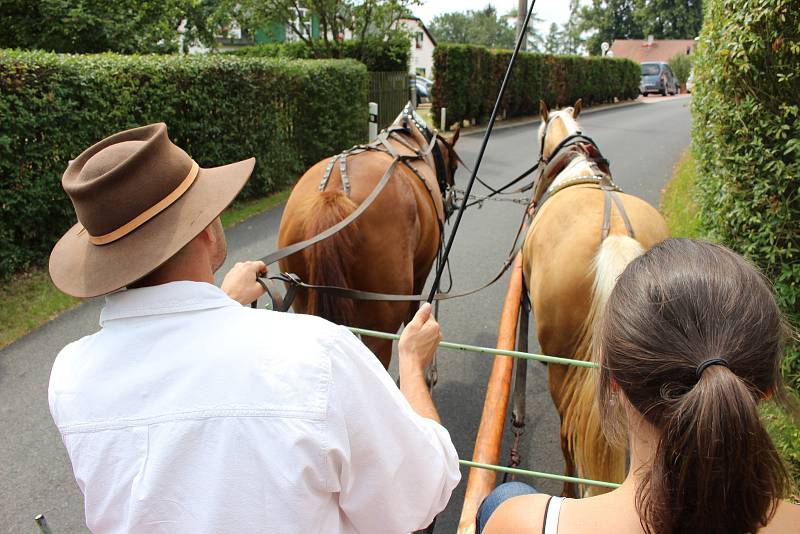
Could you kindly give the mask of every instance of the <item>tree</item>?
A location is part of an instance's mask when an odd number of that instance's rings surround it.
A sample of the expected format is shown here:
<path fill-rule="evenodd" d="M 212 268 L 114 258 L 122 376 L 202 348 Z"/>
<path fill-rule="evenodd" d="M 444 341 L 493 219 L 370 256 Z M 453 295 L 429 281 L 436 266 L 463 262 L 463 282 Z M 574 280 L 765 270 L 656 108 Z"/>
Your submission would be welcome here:
<path fill-rule="evenodd" d="M 568 20 L 564 24 L 562 29 L 563 53 L 570 54 L 579 54 L 584 42 L 582 35 L 580 12 L 580 0 L 570 0 L 570 14 Z"/>
<path fill-rule="evenodd" d="M 564 54 L 565 45 L 563 40 L 564 34 L 559 28 L 557 24 L 553 22 L 550 26 L 548 35 L 545 40 L 544 51 L 549 54 Z"/>
<path fill-rule="evenodd" d="M 596 32 L 588 38 L 586 44 L 591 54 L 599 54 L 601 42 L 611 42 L 615 39 L 641 39 L 651 34 L 657 39 L 692 39 L 699 34 L 703 19 L 702 0 L 592 0 L 591 5 L 583 6 L 580 12 L 580 32 Z"/>
<path fill-rule="evenodd" d="M 692 66 L 691 59 L 689 55 L 682 53 L 678 53 L 670 59 L 668 63 L 676 79 L 680 86 L 684 86 L 690 75 Z"/>
<path fill-rule="evenodd" d="M 645 0 L 592 0 L 592 5 L 582 6 L 580 27 L 581 31 L 596 31 L 586 40 L 586 46 L 591 54 L 600 54 L 602 42 L 612 43 L 614 39 L 640 39 L 644 37 L 644 33 L 640 19 L 641 11 Z"/>
<path fill-rule="evenodd" d="M 481 10 L 461 12 L 452 12 L 436 16 L 431 23 L 429 29 L 434 37 L 440 42 L 471 44 L 497 48 L 513 48 L 516 40 L 515 28 L 509 25 L 505 17 L 498 17 L 494 6 L 488 5 Z"/>
<path fill-rule="evenodd" d="M 177 50 L 179 37 L 178 29 L 187 12 L 195 5 L 203 2 L 199 0 L 85 0 L 80 1 L 60 0 L 0 0 L 0 47 L 42 49 L 59 52 L 86 53 L 112 51 L 125 53 L 140 52 L 160 52 Z"/>
<path fill-rule="evenodd" d="M 545 39 L 537 29 L 537 24 L 544 22 L 544 19 L 538 17 L 534 11 L 531 16 L 526 34 L 526 43 L 525 50 L 535 52 L 540 52 L 544 49 Z M 513 25 L 515 29 L 515 40 L 519 19 L 517 7 L 513 9 L 503 17 L 509 22 L 513 21 Z M 523 21 L 527 13 L 523 11 Z"/>
<path fill-rule="evenodd" d="M 274 23 L 285 24 L 291 33 L 309 46 L 315 56 L 320 57 L 336 56 L 345 38 L 350 37 L 362 43 L 366 42 L 367 38 L 375 36 L 393 38 L 406 32 L 398 23 L 399 19 L 411 15 L 410 6 L 419 5 L 419 0 L 223 0 L 221 11 L 230 14 L 230 19 L 243 28 L 254 29 L 262 28 Z M 311 27 L 313 16 L 319 20 L 320 37 L 316 40 L 307 29 Z"/>
<path fill-rule="evenodd" d="M 660 39 L 693 39 L 699 35 L 703 20 L 703 9 L 701 0 L 647 0 L 640 14 L 640 19 L 645 34 L 652 34 Z"/>

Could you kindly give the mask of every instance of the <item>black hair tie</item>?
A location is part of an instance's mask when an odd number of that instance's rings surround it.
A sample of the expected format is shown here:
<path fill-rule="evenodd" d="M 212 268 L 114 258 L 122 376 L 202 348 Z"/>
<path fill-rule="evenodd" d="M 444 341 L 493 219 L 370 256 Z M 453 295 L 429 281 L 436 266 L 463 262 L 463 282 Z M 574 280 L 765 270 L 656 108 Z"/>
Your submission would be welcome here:
<path fill-rule="evenodd" d="M 729 364 L 727 360 L 723 358 L 712 358 L 704 361 L 699 364 L 696 369 L 696 375 L 699 380 L 706 368 L 715 365 L 721 365 L 729 369 Z"/>

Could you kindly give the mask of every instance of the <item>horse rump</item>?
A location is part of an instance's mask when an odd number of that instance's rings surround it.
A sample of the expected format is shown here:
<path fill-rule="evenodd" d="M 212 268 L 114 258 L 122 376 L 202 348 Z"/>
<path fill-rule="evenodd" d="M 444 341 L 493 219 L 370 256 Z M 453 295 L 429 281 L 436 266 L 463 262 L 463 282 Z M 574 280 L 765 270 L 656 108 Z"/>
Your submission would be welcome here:
<path fill-rule="evenodd" d="M 308 267 L 308 283 L 315 285 L 333 286 L 353 288 L 349 266 L 354 260 L 358 236 L 358 221 L 354 221 L 334 235 L 311 246 L 303 251 Z M 355 203 L 341 191 L 326 191 L 312 197 L 311 204 L 304 227 L 304 239 L 309 239 L 338 223 L 352 213 L 357 207 Z M 309 290 L 307 314 L 319 316 L 337 324 L 350 325 L 355 315 L 355 304 L 352 299 L 340 298 L 321 291 Z"/>

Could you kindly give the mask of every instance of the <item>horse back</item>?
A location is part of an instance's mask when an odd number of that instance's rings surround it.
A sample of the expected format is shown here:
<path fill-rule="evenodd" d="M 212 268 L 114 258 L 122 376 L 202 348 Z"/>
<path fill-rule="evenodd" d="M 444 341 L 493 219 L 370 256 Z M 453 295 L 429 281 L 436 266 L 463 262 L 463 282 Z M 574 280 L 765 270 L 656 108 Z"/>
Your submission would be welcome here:
<path fill-rule="evenodd" d="M 523 271 L 531 299 L 542 349 L 548 353 L 574 357 L 579 332 L 589 312 L 594 274 L 592 265 L 602 243 L 605 195 L 599 188 L 588 186 L 575 186 L 557 193 L 543 205 L 527 234 L 523 247 Z M 639 197 L 622 193 L 618 193 L 633 228 L 636 240 L 645 251 L 669 235 L 666 222 L 655 208 Z M 627 235 L 626 225 L 617 208 L 612 206 L 609 235 Z"/>

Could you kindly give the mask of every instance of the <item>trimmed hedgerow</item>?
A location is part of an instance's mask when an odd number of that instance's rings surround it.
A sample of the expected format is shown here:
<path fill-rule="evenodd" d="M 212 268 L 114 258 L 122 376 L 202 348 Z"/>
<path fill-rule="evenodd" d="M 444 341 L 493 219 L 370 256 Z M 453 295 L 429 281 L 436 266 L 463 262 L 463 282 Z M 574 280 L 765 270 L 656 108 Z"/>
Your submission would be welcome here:
<path fill-rule="evenodd" d="M 369 71 L 407 71 L 410 54 L 409 42 L 407 38 L 399 37 L 387 40 L 377 37 L 367 37 L 363 41 L 355 40 L 347 40 L 333 44 L 326 44 L 321 40 L 316 40 L 314 48 L 302 41 L 264 44 L 244 47 L 227 53 L 244 57 L 282 57 L 292 59 L 333 58 L 341 58 L 354 59 L 364 63 Z"/>
<path fill-rule="evenodd" d="M 367 72 L 364 66 L 352 60 L 292 61 L 280 59 L 250 59 L 220 56 L 124 56 L 109 54 L 79 56 L 0 50 L 0 278 L 45 260 L 54 242 L 75 221 L 71 205 L 59 183 L 68 161 L 96 141 L 120 130 L 160 121 L 167 123 L 171 139 L 206 168 L 256 156 L 256 170 L 239 198 L 263 196 L 291 184 L 314 161 L 365 140 L 367 117 Z"/>
<path fill-rule="evenodd" d="M 537 114 L 540 98 L 553 108 L 571 104 L 580 97 L 588 105 L 638 97 L 640 73 L 638 65 L 628 59 L 572 56 L 557 56 L 522 52 L 518 57 L 499 111 L 507 117 Z M 440 108 L 446 107 L 449 124 L 466 119 L 481 122 L 491 113 L 501 81 L 511 57 L 511 51 L 490 49 L 471 45 L 440 45 L 434 50 L 435 81 L 433 91 L 434 116 L 438 117 Z"/>
<path fill-rule="evenodd" d="M 734 0 L 709 0 L 704 24 L 694 62 L 695 87 L 693 91 L 693 147 L 699 167 L 700 207 L 706 233 L 754 261 L 773 283 L 783 309 L 795 325 L 800 324 L 800 99 L 800 13 L 795 0 L 751 0 L 745 10 Z M 788 350 L 783 371 L 788 383 L 800 393 L 800 347 L 795 343 Z"/>

